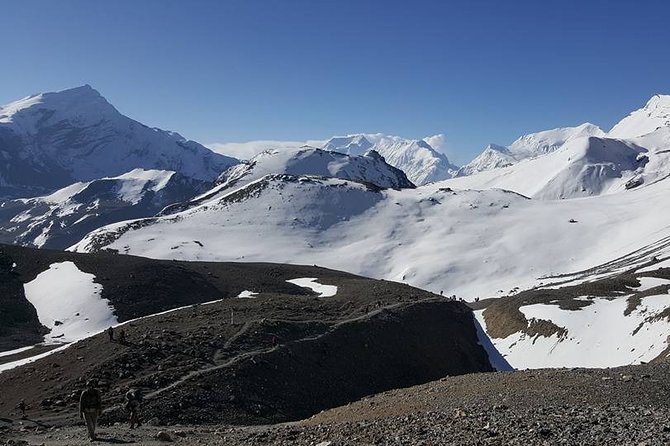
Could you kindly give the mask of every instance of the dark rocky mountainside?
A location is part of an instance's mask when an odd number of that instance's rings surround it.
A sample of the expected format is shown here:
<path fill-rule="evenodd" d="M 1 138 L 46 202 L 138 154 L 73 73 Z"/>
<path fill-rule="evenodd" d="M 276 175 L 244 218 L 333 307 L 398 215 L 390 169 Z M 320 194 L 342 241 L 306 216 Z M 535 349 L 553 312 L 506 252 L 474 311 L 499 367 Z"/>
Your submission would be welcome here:
<path fill-rule="evenodd" d="M 14 283 L 28 282 L 54 262 L 73 261 L 81 271 L 94 274 L 103 287 L 102 296 L 112 304 L 126 334 L 128 343 L 109 342 L 104 333 L 83 340 L 36 362 L 0 373 L 0 413 L 9 414 L 23 397 L 29 406 L 29 418 L 60 425 L 76 421 L 76 399 L 85 379 L 99 378 L 106 406 L 103 423 L 123 420 L 122 397 L 129 387 L 142 388 L 146 396 L 144 416 L 158 424 L 191 423 L 260 424 L 297 420 L 380 391 L 423 383 L 448 375 L 492 370 L 486 353 L 479 344 L 471 311 L 467 306 L 406 285 L 369 279 L 313 266 L 162 261 L 104 253 L 91 255 L 3 246 L 2 256 L 16 266 L 9 273 Z M 302 277 L 315 277 L 322 283 L 339 287 L 334 297 L 318 297 L 310 290 L 285 281 Z M 15 347 L 21 346 L 19 333 L 36 333 L 34 318 L 15 327 Z M 244 289 L 259 293 L 255 298 L 236 298 Z M 4 364 L 24 355 L 0 357 Z M 174 311 L 142 317 L 185 306 Z"/>

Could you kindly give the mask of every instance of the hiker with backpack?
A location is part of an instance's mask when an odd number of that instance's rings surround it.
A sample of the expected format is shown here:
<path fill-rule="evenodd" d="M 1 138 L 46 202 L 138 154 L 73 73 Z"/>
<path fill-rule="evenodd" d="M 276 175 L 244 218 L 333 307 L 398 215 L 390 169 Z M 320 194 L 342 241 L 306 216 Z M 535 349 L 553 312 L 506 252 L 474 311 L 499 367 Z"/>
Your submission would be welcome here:
<path fill-rule="evenodd" d="M 81 418 L 85 420 L 87 427 L 89 437 L 92 441 L 96 439 L 95 433 L 98 417 L 102 414 L 101 403 L 101 396 L 100 391 L 96 389 L 97 381 L 93 379 L 89 379 L 86 384 L 86 389 L 81 394 L 79 404 L 79 413 Z"/>
<path fill-rule="evenodd" d="M 139 418 L 139 412 L 142 400 L 142 395 L 140 389 L 129 389 L 125 396 L 126 402 L 125 408 L 129 413 L 129 417 L 130 429 L 142 426 Z"/>

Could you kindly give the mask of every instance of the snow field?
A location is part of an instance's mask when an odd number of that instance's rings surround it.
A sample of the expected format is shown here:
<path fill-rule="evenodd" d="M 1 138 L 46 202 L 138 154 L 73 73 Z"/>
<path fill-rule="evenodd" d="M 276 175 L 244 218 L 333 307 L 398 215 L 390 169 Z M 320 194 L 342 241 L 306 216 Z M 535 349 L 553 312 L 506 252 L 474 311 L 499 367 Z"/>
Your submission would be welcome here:
<path fill-rule="evenodd" d="M 49 269 L 41 273 L 33 280 L 24 284 L 25 297 L 35 307 L 40 323 L 51 330 L 44 338 L 44 343 L 68 343 L 87 337 L 118 323 L 114 314 L 114 310 L 107 300 L 100 298 L 102 286 L 96 283 L 94 275 L 80 271 L 74 263 L 69 261 L 51 264 Z"/>
<path fill-rule="evenodd" d="M 331 285 L 327 285 L 321 284 L 317 282 L 318 278 L 298 278 L 287 280 L 287 282 L 297 285 L 301 287 L 310 289 L 316 293 L 318 293 L 320 297 L 331 297 L 336 295 L 337 291 L 337 286 Z"/>

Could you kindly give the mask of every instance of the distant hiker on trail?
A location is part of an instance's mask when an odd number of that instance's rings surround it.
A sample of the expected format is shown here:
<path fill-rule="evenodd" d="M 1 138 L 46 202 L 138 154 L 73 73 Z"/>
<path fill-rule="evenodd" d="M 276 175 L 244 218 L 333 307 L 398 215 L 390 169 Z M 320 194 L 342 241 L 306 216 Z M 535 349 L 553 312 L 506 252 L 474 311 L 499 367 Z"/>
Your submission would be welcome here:
<path fill-rule="evenodd" d="M 142 395 L 140 389 L 131 389 L 125 394 L 126 402 L 126 410 L 128 410 L 129 414 L 130 429 L 141 426 L 139 418 L 139 413 L 140 407 L 142 400 Z"/>
<path fill-rule="evenodd" d="M 21 411 L 21 418 L 25 420 L 26 416 L 25 412 L 27 407 L 25 402 L 23 399 L 17 404 L 16 408 L 20 411 Z"/>
<path fill-rule="evenodd" d="M 109 337 L 109 341 L 112 342 L 114 341 L 114 330 L 112 326 L 111 326 L 107 329 L 107 333 Z"/>
<path fill-rule="evenodd" d="M 120 344 L 124 344 L 126 343 L 126 339 L 125 330 L 123 329 L 122 328 L 119 332 L 118 336 L 118 340 Z"/>
<path fill-rule="evenodd" d="M 95 431 L 98 418 L 102 414 L 101 403 L 101 395 L 99 390 L 95 388 L 97 384 L 96 380 L 91 379 L 87 381 L 86 386 L 87 387 L 81 394 L 79 404 L 79 409 L 80 417 L 84 419 L 86 423 L 89 437 L 92 440 L 96 440 Z"/>

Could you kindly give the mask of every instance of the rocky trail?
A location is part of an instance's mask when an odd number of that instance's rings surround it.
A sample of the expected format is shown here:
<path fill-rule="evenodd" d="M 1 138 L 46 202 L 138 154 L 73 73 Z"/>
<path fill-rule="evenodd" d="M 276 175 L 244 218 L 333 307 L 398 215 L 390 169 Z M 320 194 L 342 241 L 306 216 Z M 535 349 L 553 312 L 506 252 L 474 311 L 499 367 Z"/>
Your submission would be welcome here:
<path fill-rule="evenodd" d="M 340 407 L 325 411 L 299 422 L 249 427 L 214 424 L 202 426 L 186 425 L 148 426 L 132 431 L 120 423 L 101 427 L 102 443 L 166 444 L 159 437 L 177 444 L 264 445 L 318 445 L 325 446 L 358 445 L 587 445 L 620 444 L 655 446 L 670 443 L 670 363 L 658 363 L 612 369 L 555 369 L 477 374 L 447 377 L 421 385 L 380 393 Z M 38 427 L 26 422 L 16 435 L 30 444 L 66 445 L 88 444 L 82 426 L 56 427 Z M 6 428 L 2 438 L 8 438 Z"/>

